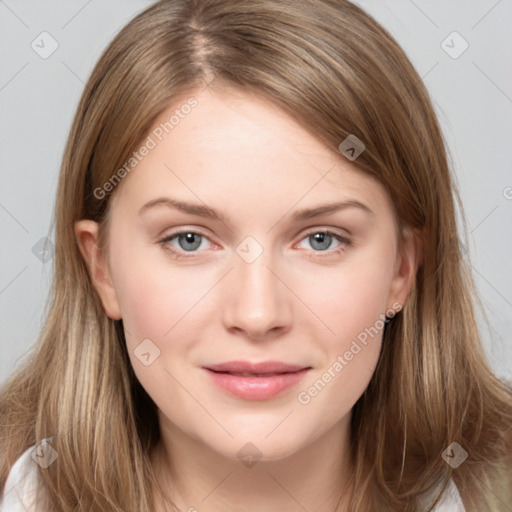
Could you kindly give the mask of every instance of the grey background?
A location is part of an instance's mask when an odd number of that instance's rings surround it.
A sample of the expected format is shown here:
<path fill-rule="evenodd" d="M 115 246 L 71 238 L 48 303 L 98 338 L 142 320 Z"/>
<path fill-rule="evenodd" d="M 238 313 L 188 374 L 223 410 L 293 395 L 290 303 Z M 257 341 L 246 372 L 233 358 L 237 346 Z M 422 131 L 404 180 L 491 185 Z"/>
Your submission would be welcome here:
<path fill-rule="evenodd" d="M 0 383 L 4 382 L 36 339 L 44 320 L 46 298 L 51 278 L 51 251 L 45 253 L 41 238 L 54 236 L 49 232 L 59 168 L 68 131 L 84 84 L 100 54 L 116 33 L 129 19 L 152 3 L 141 0 L 92 0 L 32 1 L 0 0 L 0 237 Z M 405 0 L 358 0 L 358 4 L 384 25 L 400 43 L 422 77 L 431 95 L 453 158 L 453 163 L 468 222 L 467 246 L 475 278 L 490 324 L 480 319 L 485 348 L 495 372 L 500 376 L 512 378 L 512 139 L 512 0 L 447 1 Z M 42 52 L 51 50 L 52 37 L 59 46 L 49 57 L 43 58 L 32 48 L 32 44 Z M 465 45 L 457 35 L 448 37 L 456 30 L 470 46 L 459 57 L 453 58 Z"/>

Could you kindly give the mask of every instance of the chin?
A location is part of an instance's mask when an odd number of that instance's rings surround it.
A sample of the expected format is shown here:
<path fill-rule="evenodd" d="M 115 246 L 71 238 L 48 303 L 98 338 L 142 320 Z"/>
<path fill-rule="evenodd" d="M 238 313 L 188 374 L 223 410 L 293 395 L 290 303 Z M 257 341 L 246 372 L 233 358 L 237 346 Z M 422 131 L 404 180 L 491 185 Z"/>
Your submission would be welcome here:
<path fill-rule="evenodd" d="M 221 446 L 217 443 L 209 446 L 226 458 L 244 463 L 248 461 L 248 466 L 250 466 L 252 461 L 259 462 L 283 460 L 291 456 L 300 450 L 307 442 L 303 439 L 302 441 L 295 438 L 291 438 L 288 432 L 284 432 L 284 435 L 280 436 L 272 434 L 267 438 L 268 431 L 255 431 L 254 429 L 245 435 L 240 434 L 233 439 L 225 439 L 226 443 Z"/>

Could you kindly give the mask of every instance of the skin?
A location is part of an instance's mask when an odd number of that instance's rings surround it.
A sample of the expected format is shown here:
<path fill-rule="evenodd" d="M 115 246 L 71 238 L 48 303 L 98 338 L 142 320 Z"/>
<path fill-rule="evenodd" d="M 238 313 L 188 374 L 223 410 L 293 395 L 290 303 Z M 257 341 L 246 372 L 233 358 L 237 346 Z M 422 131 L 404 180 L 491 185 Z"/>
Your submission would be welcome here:
<path fill-rule="evenodd" d="M 404 304 L 414 282 L 419 252 L 410 232 L 405 233 L 402 245 L 390 198 L 380 183 L 357 170 L 343 155 L 334 152 L 272 104 L 246 92 L 205 90 L 193 93 L 199 104 L 122 181 L 113 194 L 106 257 L 97 251 L 98 224 L 87 219 L 76 222 L 76 238 L 108 317 L 123 320 L 131 363 L 139 380 L 158 407 L 162 440 L 151 457 L 161 485 L 182 511 L 216 512 L 229 509 L 247 512 L 276 511 L 333 511 L 343 489 L 348 485 L 338 510 L 347 510 L 352 470 L 348 462 L 351 411 L 373 375 L 381 350 L 382 330 L 369 341 L 306 405 L 298 401 L 298 394 L 308 390 L 348 350 L 356 337 L 394 306 Z M 242 400 L 216 387 L 201 366 L 232 360 L 262 361 L 275 360 L 312 367 L 300 383 L 280 395 L 266 400 Z M 138 212 L 148 202 L 164 196 L 212 207 L 223 213 L 224 221 L 200 217 L 161 205 Z M 354 206 L 298 222 L 291 217 L 296 210 L 352 199 L 363 202 L 373 213 Z M 235 251 L 248 235 L 254 238 L 264 252 L 250 264 Z M 160 355 L 146 367 L 133 352 L 145 338 L 160 349 Z M 236 454 L 250 441 L 262 455 L 251 468 L 242 463 Z M 334 237 L 318 242 L 312 235 L 328 229 L 352 242 L 346 246 Z M 177 236 L 162 244 L 161 240 L 182 231 L 203 234 L 191 242 Z M 171 106 L 154 125 L 166 120 L 182 102 Z M 189 258 L 176 259 L 166 248 L 172 247 Z"/>

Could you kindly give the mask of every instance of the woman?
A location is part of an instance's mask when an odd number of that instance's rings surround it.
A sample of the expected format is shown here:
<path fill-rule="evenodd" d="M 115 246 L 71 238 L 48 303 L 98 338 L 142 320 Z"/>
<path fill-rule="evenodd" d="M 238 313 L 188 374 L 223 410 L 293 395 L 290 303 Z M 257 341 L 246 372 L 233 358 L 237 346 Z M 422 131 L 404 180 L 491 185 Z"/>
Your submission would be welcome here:
<path fill-rule="evenodd" d="M 127 24 L 101 57 L 84 91 L 64 155 L 57 198 L 55 275 L 49 315 L 35 353 L 3 388 L 0 395 L 1 433 L 0 479 L 6 510 L 31 506 L 32 493 L 40 490 L 33 511 L 285 510 L 351 511 L 496 510 L 511 501 L 512 392 L 492 374 L 479 339 L 472 299 L 474 290 L 467 263 L 461 257 L 455 215 L 456 195 L 439 126 L 422 81 L 393 38 L 360 8 L 345 1 L 179 1 L 160 1 Z"/>

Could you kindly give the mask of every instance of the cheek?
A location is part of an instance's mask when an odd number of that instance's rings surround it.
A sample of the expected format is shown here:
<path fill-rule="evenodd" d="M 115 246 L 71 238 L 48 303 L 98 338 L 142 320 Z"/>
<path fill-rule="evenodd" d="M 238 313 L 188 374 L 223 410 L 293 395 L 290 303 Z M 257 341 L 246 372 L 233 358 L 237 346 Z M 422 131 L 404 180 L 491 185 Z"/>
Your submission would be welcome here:
<path fill-rule="evenodd" d="M 303 284 L 297 294 L 305 298 L 305 302 L 323 326 L 322 332 L 327 348 L 343 349 L 354 338 L 377 323 L 377 327 L 383 328 L 380 320 L 385 313 L 388 302 L 391 279 L 391 267 L 388 259 L 371 258 L 362 258 L 349 264 L 322 270 L 322 273 L 316 272 L 314 277 L 298 281 Z"/>
<path fill-rule="evenodd" d="M 201 333 L 204 324 L 198 318 L 202 309 L 201 299 L 212 285 L 207 286 L 208 279 L 198 273 L 193 275 L 162 264 L 158 266 L 143 264 L 132 260 L 123 274 L 128 277 L 120 282 L 118 292 L 123 320 L 127 349 L 133 369 L 139 381 L 158 406 L 164 410 L 171 393 L 176 404 L 185 408 L 187 397 L 180 394 L 178 385 L 169 374 L 175 375 L 176 365 L 179 373 L 180 363 L 184 360 Z"/>
<path fill-rule="evenodd" d="M 201 310 L 199 302 L 205 294 L 215 283 L 210 274 L 197 268 L 193 271 L 182 269 L 166 259 L 163 249 L 161 254 L 156 254 L 153 260 L 148 261 L 147 250 L 136 251 L 131 247 L 129 257 L 120 258 L 115 269 L 115 282 L 126 334 L 127 344 L 132 349 L 144 339 L 148 338 L 155 342 L 161 350 L 168 349 L 170 339 L 178 337 L 186 342 L 187 336 L 183 337 L 183 329 L 187 328 L 188 335 L 190 338 L 190 319 Z"/>
<path fill-rule="evenodd" d="M 314 409 L 325 414 L 327 423 L 336 421 L 340 415 L 349 411 L 365 390 L 374 372 L 380 354 L 391 275 L 392 254 L 375 257 L 383 252 L 372 252 L 372 257 L 364 258 L 363 255 L 351 264 L 347 264 L 344 268 L 332 268 L 322 276 L 317 275 L 316 288 L 311 288 L 311 281 L 303 291 L 310 289 L 308 305 L 322 322 L 321 324 L 313 317 L 307 320 L 307 324 L 324 325 L 321 335 L 314 338 L 323 355 L 316 371 L 308 382 L 304 383 L 297 398 L 299 404 L 307 405 L 310 412 Z"/>

